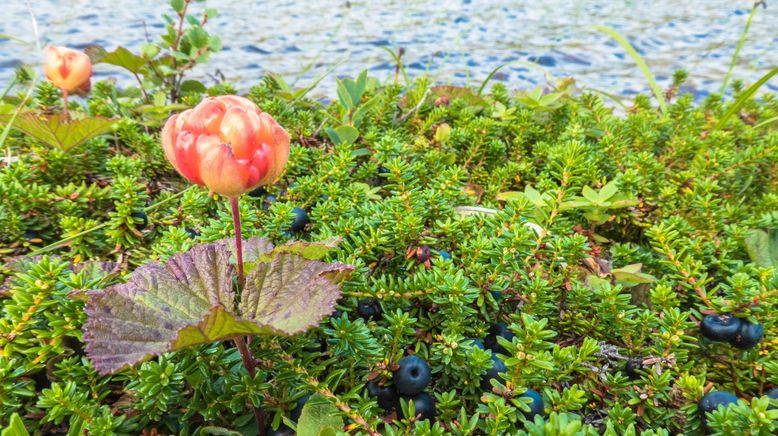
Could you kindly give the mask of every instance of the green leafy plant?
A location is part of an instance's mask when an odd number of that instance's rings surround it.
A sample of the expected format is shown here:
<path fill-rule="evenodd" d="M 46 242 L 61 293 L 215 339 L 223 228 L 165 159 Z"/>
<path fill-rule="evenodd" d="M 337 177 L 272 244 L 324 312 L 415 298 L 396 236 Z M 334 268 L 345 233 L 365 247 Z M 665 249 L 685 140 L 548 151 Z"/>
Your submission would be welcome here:
<path fill-rule="evenodd" d="M 354 80 L 347 78 L 338 81 L 337 86 L 337 91 L 338 101 L 340 105 L 340 117 L 341 125 L 334 127 L 327 127 L 325 130 L 331 139 L 337 144 L 352 144 L 357 140 L 360 134 L 359 128 L 365 117 L 373 106 L 378 102 L 378 96 L 375 96 L 365 101 L 363 101 L 368 86 L 367 71 L 365 70 Z"/>
<path fill-rule="evenodd" d="M 100 62 L 118 66 L 130 72 L 136 79 L 147 103 L 153 103 L 148 88 L 155 88 L 167 93 L 171 102 L 178 102 L 182 94 L 188 92 L 204 92 L 206 89 L 202 83 L 194 80 L 184 80 L 187 73 L 197 65 L 206 62 L 212 54 L 221 50 L 221 42 L 219 37 L 205 30 L 206 23 L 217 15 L 217 9 L 206 7 L 199 17 L 189 13 L 189 9 L 194 0 L 170 0 L 170 5 L 174 12 L 174 16 L 162 15 L 166 22 L 165 32 L 159 42 L 149 42 L 143 45 L 140 54 L 136 54 L 121 46 L 110 52 L 99 46 L 90 47 L 93 62 Z"/>

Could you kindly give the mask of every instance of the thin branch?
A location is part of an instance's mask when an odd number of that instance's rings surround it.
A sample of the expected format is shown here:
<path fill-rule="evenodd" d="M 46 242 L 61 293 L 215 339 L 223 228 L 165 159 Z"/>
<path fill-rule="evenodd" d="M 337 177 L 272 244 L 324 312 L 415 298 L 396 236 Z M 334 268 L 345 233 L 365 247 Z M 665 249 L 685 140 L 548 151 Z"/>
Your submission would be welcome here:
<path fill-rule="evenodd" d="M 424 94 L 416 106 L 415 106 L 410 110 L 398 119 L 397 118 L 396 122 L 401 123 L 408 119 L 412 115 L 420 109 L 423 104 L 430 93 L 432 89 L 427 88 Z"/>

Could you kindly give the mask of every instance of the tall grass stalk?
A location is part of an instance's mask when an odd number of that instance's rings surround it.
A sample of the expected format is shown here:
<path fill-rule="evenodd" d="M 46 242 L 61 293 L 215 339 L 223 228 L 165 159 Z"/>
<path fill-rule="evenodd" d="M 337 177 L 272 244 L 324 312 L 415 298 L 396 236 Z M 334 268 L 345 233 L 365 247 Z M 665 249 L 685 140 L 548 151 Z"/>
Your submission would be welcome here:
<path fill-rule="evenodd" d="M 756 93 L 758 89 L 774 76 L 778 73 L 778 68 L 774 68 L 752 85 L 740 94 L 727 111 L 719 120 L 715 127 L 722 128 L 728 119 L 739 111 L 742 106 Z"/>
<path fill-rule="evenodd" d="M 721 87 L 720 92 L 723 95 L 726 91 L 727 87 L 741 50 L 744 44 L 753 19 L 760 4 L 764 6 L 764 1 L 756 1 L 754 4 L 747 20 L 746 25 L 741 36 L 734 53 L 728 70 Z"/>
<path fill-rule="evenodd" d="M 647 80 L 651 89 L 657 100 L 662 113 L 666 113 L 667 109 L 667 104 L 662 91 L 658 85 L 654 76 L 643 58 L 627 40 L 620 34 L 616 30 L 606 26 L 594 26 L 594 29 L 607 34 L 624 48 L 627 53 L 635 62 Z"/>

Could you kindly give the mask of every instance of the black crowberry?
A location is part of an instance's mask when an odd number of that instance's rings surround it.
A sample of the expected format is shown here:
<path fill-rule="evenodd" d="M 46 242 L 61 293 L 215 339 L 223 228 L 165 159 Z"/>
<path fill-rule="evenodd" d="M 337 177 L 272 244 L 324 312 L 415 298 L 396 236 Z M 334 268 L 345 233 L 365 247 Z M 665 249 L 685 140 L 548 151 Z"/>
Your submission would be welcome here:
<path fill-rule="evenodd" d="M 358 303 L 357 309 L 358 315 L 366 321 L 380 318 L 382 311 L 379 301 L 376 299 L 362 299 Z"/>
<path fill-rule="evenodd" d="M 532 389 L 528 389 L 521 397 L 526 397 L 531 399 L 531 402 L 529 404 L 530 411 L 524 413 L 525 418 L 530 421 L 532 421 L 536 415 L 543 415 L 544 411 L 544 402 L 541 395 L 536 391 Z"/>
<path fill-rule="evenodd" d="M 149 223 L 147 214 L 143 211 L 138 211 L 140 212 L 135 212 L 130 215 L 133 219 L 133 221 L 137 230 L 142 230 L 146 228 Z"/>
<path fill-rule="evenodd" d="M 511 342 L 515 335 L 509 331 L 507 325 L 502 322 L 498 322 L 490 327 L 488 335 L 484 339 L 484 343 L 487 348 L 497 353 L 506 354 L 506 350 L 498 342 L 497 337 L 500 336 Z"/>
<path fill-rule="evenodd" d="M 741 319 L 740 327 L 736 334 L 728 342 L 733 346 L 740 349 L 750 349 L 756 346 L 763 337 L 763 326 L 758 322 L 755 324 L 745 319 Z"/>
<path fill-rule="evenodd" d="M 304 229 L 305 225 L 309 223 L 309 219 L 306 210 L 296 207 L 292 210 L 296 216 L 290 226 L 290 231 L 295 232 L 300 231 Z"/>
<path fill-rule="evenodd" d="M 410 355 L 401 359 L 399 363 L 399 368 L 393 373 L 393 380 L 395 387 L 400 394 L 408 396 L 413 396 L 422 392 L 429 383 L 431 378 L 431 374 L 430 367 L 424 359 L 416 355 Z"/>
<path fill-rule="evenodd" d="M 434 419 L 436 415 L 435 400 L 430 395 L 425 392 L 422 392 L 414 396 L 401 396 L 402 399 L 409 403 L 413 402 L 415 415 L 421 420 Z M 398 414 L 401 418 L 405 418 L 402 408 L 398 404 L 397 408 Z"/>
<path fill-rule="evenodd" d="M 701 325 L 702 334 L 707 338 L 713 341 L 728 341 L 734 338 L 741 326 L 741 319 L 728 315 L 708 315 L 703 318 Z"/>
<path fill-rule="evenodd" d="M 371 381 L 367 383 L 366 388 L 369 396 L 377 398 L 378 405 L 384 410 L 389 411 L 394 407 L 397 401 L 398 397 L 394 389 L 387 386 L 381 386 L 377 383 Z"/>

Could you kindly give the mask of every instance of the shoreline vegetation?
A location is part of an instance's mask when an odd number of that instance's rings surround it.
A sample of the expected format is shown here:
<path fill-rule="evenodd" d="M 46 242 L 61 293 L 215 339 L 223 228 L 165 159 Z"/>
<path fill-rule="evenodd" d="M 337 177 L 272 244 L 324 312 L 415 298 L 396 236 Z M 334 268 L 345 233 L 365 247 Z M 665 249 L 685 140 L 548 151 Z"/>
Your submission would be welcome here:
<path fill-rule="evenodd" d="M 642 56 L 612 28 L 598 26 L 634 60 L 653 92 L 628 101 L 605 92 L 576 88 L 574 78 L 550 79 L 546 87 L 515 91 L 492 79 L 502 65 L 475 87 L 437 85 L 429 77 L 408 78 L 400 50 L 386 49 L 396 65 L 394 78 L 382 83 L 364 71 L 337 80 L 336 99 L 326 104 L 308 97 L 319 81 L 301 89 L 268 74 L 241 96 L 229 82 L 208 86 L 186 76 L 221 48 L 220 38 L 207 29 L 216 9 L 192 15 L 189 0 L 171 0 L 164 33 L 137 52 L 93 46 L 83 52 L 48 45 L 44 74 L 22 66 L 0 97 L 0 427 L 3 436 L 35 434 L 328 435 L 566 435 L 775 434 L 778 422 L 778 98 L 761 87 L 778 74 L 776 67 L 750 85 L 731 76 L 759 3 L 754 5 L 720 90 L 699 102 L 679 91 L 689 73 L 676 71 L 669 89 L 660 88 Z M 91 77 L 97 62 L 124 68 L 138 83 L 125 89 Z"/>

